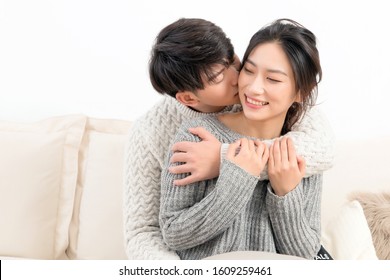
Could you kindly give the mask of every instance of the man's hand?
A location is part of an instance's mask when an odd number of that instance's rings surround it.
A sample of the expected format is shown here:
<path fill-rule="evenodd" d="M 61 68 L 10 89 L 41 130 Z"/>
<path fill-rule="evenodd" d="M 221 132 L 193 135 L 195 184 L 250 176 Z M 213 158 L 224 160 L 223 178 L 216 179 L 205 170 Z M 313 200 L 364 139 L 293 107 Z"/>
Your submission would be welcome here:
<path fill-rule="evenodd" d="M 269 155 L 269 151 L 267 146 L 262 142 L 258 140 L 252 141 L 254 140 L 243 138 L 231 144 L 230 143 L 227 153 L 226 158 L 249 173 L 254 176 L 260 176 L 260 174 L 264 168 L 268 160 Z"/>
<path fill-rule="evenodd" d="M 285 195 L 296 187 L 302 179 L 305 173 L 305 167 L 306 167 L 304 159 L 297 155 L 296 154 L 293 142 L 290 138 L 286 137 L 281 138 L 283 139 L 276 139 L 270 148 L 270 153 L 268 165 L 268 173 L 270 182 L 274 191 L 276 195 L 281 196 Z"/>
<path fill-rule="evenodd" d="M 214 178 L 219 175 L 220 161 L 220 153 L 221 143 L 210 133 L 202 127 L 188 129 L 192 134 L 196 135 L 203 140 L 200 142 L 179 142 L 174 144 L 172 148 L 174 153 L 169 161 L 172 163 L 179 162 L 183 163 L 182 165 L 172 166 L 168 170 L 174 174 L 190 173 L 191 175 L 179 180 L 174 180 L 174 185 L 181 186 L 196 182 Z"/>

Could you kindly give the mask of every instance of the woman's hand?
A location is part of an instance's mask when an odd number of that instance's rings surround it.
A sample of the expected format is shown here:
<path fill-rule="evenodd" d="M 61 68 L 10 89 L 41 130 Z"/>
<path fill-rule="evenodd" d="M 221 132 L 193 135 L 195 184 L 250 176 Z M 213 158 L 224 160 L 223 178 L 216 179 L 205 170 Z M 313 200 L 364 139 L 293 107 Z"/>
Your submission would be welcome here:
<path fill-rule="evenodd" d="M 281 196 L 285 195 L 296 187 L 302 179 L 305 173 L 305 167 L 306 167 L 304 159 L 296 154 L 293 142 L 290 138 L 286 137 L 281 138 L 283 139 L 276 139 L 270 147 L 270 154 L 268 164 L 268 173 L 270 182 L 273 189 L 276 195 Z"/>
<path fill-rule="evenodd" d="M 243 138 L 229 145 L 226 157 L 227 159 L 240 167 L 252 175 L 259 176 L 261 172 L 264 168 L 268 160 L 269 155 L 269 151 L 267 146 L 262 142 L 258 140 L 253 141 L 253 140 Z"/>

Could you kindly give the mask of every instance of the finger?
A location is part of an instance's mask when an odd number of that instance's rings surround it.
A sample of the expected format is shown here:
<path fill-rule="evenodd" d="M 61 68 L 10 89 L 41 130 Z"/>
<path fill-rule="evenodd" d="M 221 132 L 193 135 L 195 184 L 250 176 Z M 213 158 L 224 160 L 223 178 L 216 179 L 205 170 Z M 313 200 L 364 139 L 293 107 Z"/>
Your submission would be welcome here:
<path fill-rule="evenodd" d="M 243 139 L 239 139 L 241 140 L 240 151 L 248 151 L 249 149 L 249 143 L 248 139 L 244 138 L 241 138 Z"/>
<path fill-rule="evenodd" d="M 196 127 L 194 128 L 189 128 L 189 132 L 190 132 L 195 135 L 196 135 L 203 140 L 211 140 L 216 139 L 215 136 L 205 129 L 206 128 L 200 127 Z"/>
<path fill-rule="evenodd" d="M 248 147 L 249 151 L 254 153 L 256 149 L 254 142 L 254 140 L 248 139 Z"/>
<path fill-rule="evenodd" d="M 192 169 L 191 169 L 190 165 L 186 164 L 182 164 L 182 165 L 171 166 L 168 168 L 169 172 L 173 174 L 177 174 L 190 173 Z"/>
<path fill-rule="evenodd" d="M 299 156 L 297 156 L 297 160 L 299 169 L 302 176 L 302 178 L 305 174 L 306 170 L 306 163 L 303 157 Z"/>
<path fill-rule="evenodd" d="M 270 155 L 268 147 L 265 143 L 263 143 L 264 147 L 264 151 L 262 159 L 263 159 L 263 164 L 265 165 L 269 159 L 269 155 Z"/>
<path fill-rule="evenodd" d="M 273 144 L 273 152 L 272 152 L 274 159 L 274 165 L 280 165 L 281 163 L 281 159 L 280 144 L 280 140 L 278 139 L 276 139 Z"/>
<path fill-rule="evenodd" d="M 265 165 L 267 162 L 269 158 L 269 150 L 268 146 L 264 143 L 262 142 L 260 140 L 258 145 L 261 147 L 258 147 L 258 150 L 262 151 L 261 152 L 260 156 L 262 164 L 265 166 Z"/>
<path fill-rule="evenodd" d="M 188 162 L 188 158 L 187 153 L 181 152 L 175 152 L 171 157 L 170 159 L 170 163 L 183 162 Z"/>
<path fill-rule="evenodd" d="M 269 169 L 271 169 L 272 170 L 274 166 L 275 162 L 274 161 L 274 144 L 276 143 L 272 143 L 270 146 L 269 151 L 269 156 L 268 165 Z"/>
<path fill-rule="evenodd" d="M 294 145 L 292 139 L 288 137 L 287 140 L 287 146 L 289 158 L 289 160 L 293 161 L 297 161 L 297 157 Z"/>
<path fill-rule="evenodd" d="M 289 157 L 287 145 L 287 138 L 285 137 L 283 137 L 280 142 L 280 149 L 281 159 L 283 163 L 288 163 L 289 161 Z"/>
<path fill-rule="evenodd" d="M 197 143 L 193 142 L 187 141 L 181 141 L 183 142 L 178 142 L 173 145 L 171 149 L 174 152 L 186 152 L 190 151 L 193 145 Z"/>
<path fill-rule="evenodd" d="M 182 179 L 173 180 L 175 181 L 172 183 L 176 186 L 183 186 L 188 185 L 190 184 L 198 181 L 194 175 L 190 175 Z"/>
<path fill-rule="evenodd" d="M 255 140 L 254 144 L 256 148 L 256 152 L 259 157 L 262 158 L 264 153 L 265 148 L 264 143 L 263 143 L 259 140 Z"/>
<path fill-rule="evenodd" d="M 229 159 L 233 159 L 235 157 L 237 149 L 240 147 L 241 143 L 241 142 L 242 141 L 238 140 L 233 143 L 229 144 L 228 151 L 227 149 L 226 157 Z"/>

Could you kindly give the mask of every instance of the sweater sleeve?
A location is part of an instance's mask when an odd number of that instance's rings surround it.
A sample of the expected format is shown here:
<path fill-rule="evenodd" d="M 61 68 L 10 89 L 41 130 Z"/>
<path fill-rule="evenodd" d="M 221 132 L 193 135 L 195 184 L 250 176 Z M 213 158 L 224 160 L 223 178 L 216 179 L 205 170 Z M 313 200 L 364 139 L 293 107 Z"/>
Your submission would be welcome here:
<path fill-rule="evenodd" d="M 309 177 L 314 174 L 319 174 L 329 169 L 333 166 L 334 156 L 334 144 L 335 140 L 333 131 L 326 117 L 316 106 L 306 112 L 301 121 L 297 122 L 292 129 L 293 130 L 286 134 L 293 140 L 297 154 L 303 157 L 306 162 L 306 172 L 305 177 Z"/>
<path fill-rule="evenodd" d="M 322 174 L 317 174 L 308 178 L 304 178 L 296 188 L 284 196 L 278 196 L 273 193 L 271 185 L 268 185 L 268 193 L 266 201 L 266 205 L 269 213 L 275 239 L 276 246 L 279 253 L 293 255 L 309 259 L 314 259 L 320 247 L 320 237 L 321 233 L 320 224 L 321 193 L 322 185 Z"/>
<path fill-rule="evenodd" d="M 234 219 L 240 214 L 250 199 L 258 181 L 258 177 L 251 175 L 228 160 L 223 160 L 219 177 L 212 180 L 202 181 L 179 187 L 174 185 L 173 180 L 181 178 L 187 174 L 178 175 L 167 172 L 168 165 L 163 169 L 162 180 L 160 218 L 160 224 L 164 239 L 168 246 L 176 250 L 182 250 L 192 248 L 202 244 L 210 240 L 223 232 L 232 224 Z M 187 141 L 196 141 L 193 136 L 184 130 L 180 130 L 174 142 Z"/>
<path fill-rule="evenodd" d="M 125 152 L 123 205 L 124 223 L 125 247 L 126 253 L 129 259 L 179 259 L 178 255 L 174 251 L 170 250 L 164 242 L 162 237 L 158 219 L 159 211 L 161 164 L 161 159 L 158 158 L 154 152 L 153 145 L 156 145 L 147 132 L 148 130 L 144 123 L 135 123 L 129 134 Z"/>

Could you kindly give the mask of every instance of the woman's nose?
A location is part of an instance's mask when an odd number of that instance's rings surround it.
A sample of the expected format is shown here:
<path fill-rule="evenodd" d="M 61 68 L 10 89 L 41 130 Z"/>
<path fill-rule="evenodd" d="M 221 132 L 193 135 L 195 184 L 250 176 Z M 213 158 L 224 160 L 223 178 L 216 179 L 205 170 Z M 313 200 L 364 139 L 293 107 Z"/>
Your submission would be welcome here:
<path fill-rule="evenodd" d="M 264 87 L 264 83 L 262 77 L 259 76 L 252 80 L 252 81 L 250 85 L 250 89 L 252 93 L 260 94 L 264 94 L 265 91 Z"/>

